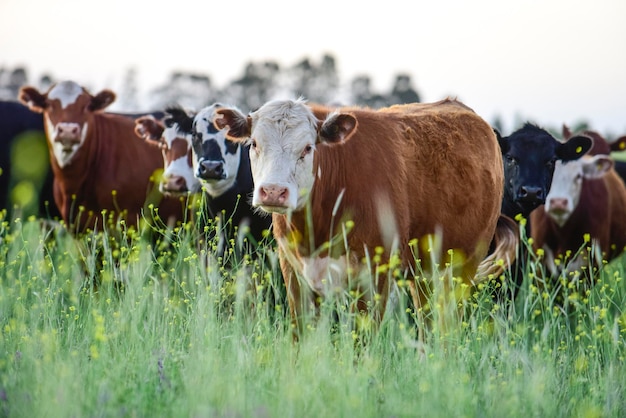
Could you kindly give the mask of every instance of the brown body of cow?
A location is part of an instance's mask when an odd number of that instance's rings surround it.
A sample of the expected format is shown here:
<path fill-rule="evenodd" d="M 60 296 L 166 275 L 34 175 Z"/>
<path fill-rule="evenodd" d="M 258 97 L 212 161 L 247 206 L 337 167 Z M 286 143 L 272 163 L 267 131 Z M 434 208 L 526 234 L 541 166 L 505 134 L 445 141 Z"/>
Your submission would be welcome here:
<path fill-rule="evenodd" d="M 381 264 L 388 263 L 393 248 L 397 248 L 403 277 L 411 276 L 412 294 L 417 308 L 424 306 L 428 293 L 419 288 L 422 272 L 415 269 L 416 257 L 421 258 L 421 268 L 425 273 L 450 263 L 454 266 L 453 275 L 467 285 L 472 285 L 479 264 L 485 257 L 499 217 L 503 190 L 503 166 L 500 150 L 494 133 L 490 126 L 470 109 L 458 101 L 447 99 L 436 103 L 399 105 L 379 110 L 356 108 L 334 108 L 316 105 L 310 106 L 318 125 L 312 174 L 316 177 L 305 209 L 273 211 L 273 233 L 279 245 L 279 253 L 293 320 L 302 328 L 301 318 L 311 307 L 319 305 L 320 291 L 312 287 L 316 266 L 324 269 L 331 257 L 336 261 L 349 252 L 346 270 L 363 268 L 363 259 L 381 256 Z M 260 185 L 253 155 L 261 145 L 261 138 L 255 138 L 255 125 L 266 105 L 247 117 L 230 110 L 217 110 L 216 124 L 220 127 L 229 126 L 229 137 L 237 141 L 252 136 L 251 161 L 257 196 Z M 356 303 L 360 312 L 371 311 L 376 321 L 382 319 L 394 275 L 377 274 L 375 265 L 369 276 L 369 288 L 357 280 L 357 289 L 365 296 Z M 276 109 L 278 131 L 289 133 L 288 122 L 279 120 L 293 108 L 304 105 L 303 101 L 287 101 L 283 109 Z M 429 237 L 440 237 L 439 248 L 429 248 Z M 353 290 L 348 283 L 340 282 L 340 291 Z M 312 147 L 308 144 L 302 152 L 302 160 Z M 285 150 L 292 146 L 286 139 L 281 145 Z M 412 239 L 418 239 L 418 246 L 410 246 Z M 353 221 L 353 228 L 347 227 L 346 220 Z M 430 260 L 439 261 L 439 266 L 430 265 Z M 316 260 L 307 264 L 303 260 L 312 258 Z M 385 250 L 380 255 L 377 248 Z M 413 253 L 419 248 L 419 255 Z"/>
<path fill-rule="evenodd" d="M 54 174 L 54 197 L 64 222 L 74 233 L 100 227 L 110 219 L 124 219 L 128 225 L 135 225 L 142 216 L 150 217 L 149 205 L 154 204 L 162 221 L 182 220 L 184 206 L 179 199 L 164 198 L 155 184 L 158 180 L 155 174 L 164 167 L 161 151 L 157 148 L 136 139 L 134 118 L 102 112 L 114 100 L 116 95 L 107 89 L 94 96 L 74 82 L 63 82 L 53 85 L 45 94 L 32 87 L 22 87 L 18 98 L 33 111 L 44 114 L 44 122 L 50 155 L 51 166 Z M 105 220 L 102 211 L 107 211 Z"/>

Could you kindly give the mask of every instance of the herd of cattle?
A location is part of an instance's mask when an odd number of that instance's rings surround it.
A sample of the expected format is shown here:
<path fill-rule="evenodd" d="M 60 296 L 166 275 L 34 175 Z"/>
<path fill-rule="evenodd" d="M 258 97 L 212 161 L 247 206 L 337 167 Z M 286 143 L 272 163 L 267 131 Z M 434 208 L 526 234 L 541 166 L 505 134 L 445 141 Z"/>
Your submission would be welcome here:
<path fill-rule="evenodd" d="M 186 196 L 203 193 L 206 213 L 232 225 L 252 243 L 260 242 L 266 230 L 270 230 L 276 243 L 292 319 L 302 330 L 301 319 L 319 309 L 320 300 L 355 290 L 359 297 L 356 310 L 370 312 L 375 324 L 381 320 L 397 279 L 407 279 L 415 307 L 425 307 L 429 291 L 417 277 L 430 277 L 444 269 L 470 288 L 493 277 L 494 267 L 511 268 L 508 298 L 513 297 L 523 278 L 526 260 L 543 250 L 541 260 L 549 277 L 577 277 L 576 272 L 593 270 L 621 254 L 626 245 L 626 189 L 623 178 L 623 164 L 612 159 L 611 152 L 626 149 L 626 136 L 610 143 L 596 132 L 571 133 L 564 125 L 562 140 L 530 122 L 505 138 L 468 107 L 455 100 L 397 105 L 382 109 L 314 105 L 302 100 L 272 100 L 247 115 L 233 106 L 215 104 L 196 111 L 173 106 L 152 114 L 124 115 L 104 111 L 116 98 L 110 89 L 93 95 L 74 81 L 64 81 L 42 93 L 33 87 L 21 87 L 18 102 L 4 102 L 1 111 L 3 154 L 22 130 L 44 130 L 50 155 L 51 183 L 44 186 L 42 200 L 53 200 L 61 220 L 76 233 L 99 227 L 103 209 L 132 225 L 156 208 L 159 217 L 171 226 L 189 217 Z M 8 199 L 10 161 L 2 160 L 1 198 Z M 520 231 L 532 238 L 532 254 L 520 239 Z M 589 250 L 578 251 L 587 243 Z"/>

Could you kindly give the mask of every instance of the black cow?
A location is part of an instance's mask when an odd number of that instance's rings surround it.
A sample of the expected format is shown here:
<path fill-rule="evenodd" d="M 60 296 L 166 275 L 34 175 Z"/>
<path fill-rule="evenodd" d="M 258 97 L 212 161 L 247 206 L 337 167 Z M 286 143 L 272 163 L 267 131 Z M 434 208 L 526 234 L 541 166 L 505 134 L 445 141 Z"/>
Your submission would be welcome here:
<path fill-rule="evenodd" d="M 59 217 L 59 212 L 54 202 L 53 193 L 53 176 L 49 162 L 42 115 L 31 112 L 27 107 L 16 101 L 0 101 L 0 209 L 7 209 L 9 218 L 13 213 L 13 200 L 10 193 L 16 185 L 19 190 L 26 192 L 26 196 L 31 198 L 31 202 L 20 202 L 27 206 L 33 205 L 30 210 L 40 217 L 50 218 Z M 34 204 L 32 197 L 38 197 L 38 203 Z M 37 192 L 33 195 L 28 196 L 28 190 Z"/>
<path fill-rule="evenodd" d="M 249 153 L 245 147 L 226 139 L 226 134 L 224 130 L 219 130 L 214 126 L 213 121 L 215 110 L 222 107 L 219 103 L 203 108 L 192 117 L 181 107 L 168 107 L 166 112 L 173 121 L 178 124 L 179 130 L 183 133 L 190 134 L 192 139 L 194 175 L 200 180 L 206 197 L 205 209 L 211 218 L 220 217 L 222 222 L 230 220 L 230 227 L 224 224 L 226 230 L 235 227 L 239 228 L 239 238 L 241 238 L 241 232 L 249 228 L 248 238 L 252 238 L 254 244 L 262 241 L 271 225 L 271 218 L 255 210 L 251 205 L 250 196 L 253 191 L 253 182 L 250 168 Z M 230 239 L 233 235 L 229 233 L 223 236 L 224 239 Z"/>
<path fill-rule="evenodd" d="M 557 140 L 548 131 L 527 122 L 523 127 L 514 132 L 509 137 L 503 137 L 496 131 L 502 153 L 505 173 L 505 185 L 502 206 L 502 213 L 512 218 L 520 214 L 527 219 L 531 211 L 543 204 L 549 191 L 556 161 L 560 160 L 565 162 L 577 159 L 586 153 L 592 146 L 592 140 L 586 136 L 576 136 L 564 143 Z"/>
<path fill-rule="evenodd" d="M 502 153 L 504 167 L 505 181 L 501 212 L 505 216 L 516 220 L 525 219 L 525 235 L 529 237 L 530 227 L 528 220 L 531 212 L 544 203 L 550 189 L 556 161 L 560 160 L 565 162 L 575 160 L 588 152 L 592 145 L 592 140 L 586 136 L 573 136 L 566 142 L 561 142 L 556 139 L 547 131 L 533 124 L 527 123 L 507 137 L 502 137 L 499 132 L 495 130 Z M 523 279 L 525 262 L 528 256 L 526 247 L 522 243 L 516 259 L 511 265 L 511 281 L 507 298 L 498 288 L 495 292 L 496 299 L 502 300 L 514 297 L 522 283 Z"/>

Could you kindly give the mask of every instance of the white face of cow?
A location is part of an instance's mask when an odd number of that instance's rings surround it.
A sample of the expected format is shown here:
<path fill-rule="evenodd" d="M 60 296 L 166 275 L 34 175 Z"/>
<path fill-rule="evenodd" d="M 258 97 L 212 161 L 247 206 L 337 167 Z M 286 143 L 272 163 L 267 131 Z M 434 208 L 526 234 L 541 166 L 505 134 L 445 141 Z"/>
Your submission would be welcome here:
<path fill-rule="evenodd" d="M 613 166 L 613 161 L 607 155 L 597 155 L 595 156 L 585 156 L 579 159 L 565 163 L 561 161 L 557 161 L 550 191 L 546 199 L 545 210 L 550 217 L 562 228 L 578 205 L 580 201 L 584 179 L 598 179 L 605 175 Z"/>
<path fill-rule="evenodd" d="M 49 91 L 47 97 L 50 104 L 50 109 L 45 114 L 45 120 L 46 128 L 52 147 L 54 156 L 58 164 L 62 168 L 69 164 L 78 150 L 84 143 L 89 127 L 87 121 L 82 114 L 84 110 L 81 106 L 86 106 L 85 99 L 89 101 L 89 97 L 84 91 L 82 87 L 75 83 L 70 81 L 66 81 L 57 84 Z"/>
<path fill-rule="evenodd" d="M 177 123 L 163 129 L 162 139 L 166 145 L 163 151 L 164 161 L 164 167 L 163 180 L 160 184 L 160 189 L 162 193 L 181 191 L 194 193 L 199 191 L 201 187 L 200 183 L 194 175 L 194 170 L 189 157 L 191 150 L 191 135 L 179 133 Z"/>
<path fill-rule="evenodd" d="M 218 130 L 214 125 L 215 110 L 222 105 L 214 104 L 199 111 L 194 118 L 192 138 L 193 146 L 193 172 L 197 179 L 202 183 L 202 187 L 213 197 L 219 196 L 232 187 L 236 180 L 239 169 L 241 148 L 239 144 L 226 139 L 226 129 Z"/>
<path fill-rule="evenodd" d="M 305 205 L 315 180 L 313 157 L 318 135 L 317 130 L 318 121 L 308 106 L 303 101 L 275 101 L 268 103 L 252 114 L 250 158 L 255 187 L 253 195 L 253 205 L 267 212 L 284 213 L 302 209 Z"/>

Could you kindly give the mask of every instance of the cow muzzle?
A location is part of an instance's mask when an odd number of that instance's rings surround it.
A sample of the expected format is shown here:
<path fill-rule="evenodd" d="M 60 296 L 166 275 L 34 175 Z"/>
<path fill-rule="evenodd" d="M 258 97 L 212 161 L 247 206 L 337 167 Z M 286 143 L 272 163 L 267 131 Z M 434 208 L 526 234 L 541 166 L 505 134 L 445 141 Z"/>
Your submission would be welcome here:
<path fill-rule="evenodd" d="M 224 168 L 224 163 L 221 161 L 215 161 L 203 160 L 199 162 L 197 170 L 197 177 L 204 180 L 222 180 L 226 178 L 226 172 Z"/>
<path fill-rule="evenodd" d="M 80 143 L 81 137 L 81 129 L 79 123 L 57 123 L 54 134 L 54 141 L 64 144 L 76 144 Z"/>
<path fill-rule="evenodd" d="M 569 217 L 570 211 L 568 204 L 569 203 L 567 198 L 551 198 L 548 202 L 546 206 L 546 211 L 551 218 L 560 226 L 563 226 Z"/>
<path fill-rule="evenodd" d="M 185 178 L 181 176 L 173 175 L 165 178 L 161 184 L 161 189 L 162 193 L 167 194 L 181 194 L 189 192 Z"/>
<path fill-rule="evenodd" d="M 258 190 L 258 201 L 253 203 L 256 205 L 269 212 L 283 212 L 289 207 L 289 190 L 287 187 L 275 184 L 260 184 Z"/>
<path fill-rule="evenodd" d="M 543 188 L 539 187 L 529 186 L 521 186 L 518 192 L 518 200 L 522 202 L 535 204 L 537 206 L 545 202 L 545 194 Z"/>

